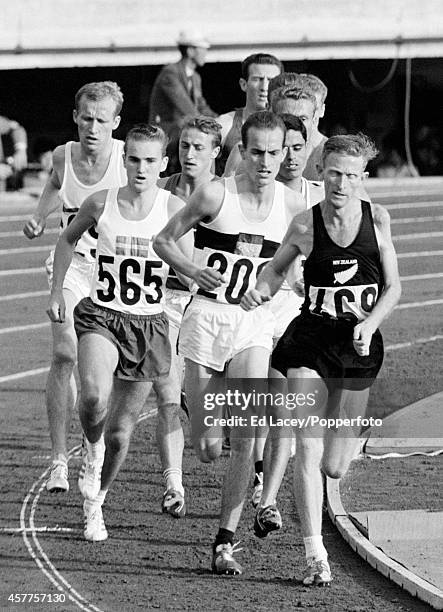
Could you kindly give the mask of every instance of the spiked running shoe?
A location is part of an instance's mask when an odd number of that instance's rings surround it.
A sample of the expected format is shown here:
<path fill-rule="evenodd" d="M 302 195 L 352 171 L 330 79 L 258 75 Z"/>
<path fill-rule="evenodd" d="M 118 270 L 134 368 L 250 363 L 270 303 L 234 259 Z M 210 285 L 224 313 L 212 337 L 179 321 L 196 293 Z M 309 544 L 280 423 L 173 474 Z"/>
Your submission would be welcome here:
<path fill-rule="evenodd" d="M 257 485 L 256 483 L 253 488 L 253 493 L 251 499 L 251 503 L 254 508 L 257 508 L 261 500 L 263 489 L 263 474 L 262 472 L 258 474 L 256 474 Z"/>
<path fill-rule="evenodd" d="M 214 549 L 212 560 L 212 570 L 215 574 L 222 575 L 241 575 L 243 571 L 242 566 L 234 559 L 233 555 L 242 550 L 242 548 L 238 548 L 239 542 L 233 545 L 230 543 L 220 544 Z"/>
<path fill-rule="evenodd" d="M 280 513 L 275 505 L 271 505 L 258 508 L 254 522 L 254 533 L 259 538 L 265 538 L 270 533 L 281 529 L 282 525 L 282 521 Z"/>
<path fill-rule="evenodd" d="M 85 500 L 83 505 L 84 517 L 84 536 L 86 540 L 93 542 L 103 541 L 108 538 L 108 533 L 104 522 L 101 505 L 92 503 Z"/>
<path fill-rule="evenodd" d="M 181 492 L 175 489 L 168 489 L 163 495 L 161 507 L 163 513 L 167 513 L 176 518 L 183 518 L 186 514 L 186 507 L 184 497 Z"/>
<path fill-rule="evenodd" d="M 50 469 L 50 473 L 48 479 L 46 483 L 46 488 L 48 492 L 65 492 L 69 491 L 68 472 L 68 468 L 67 463 L 61 460 L 54 460 L 52 464 Z"/>
<path fill-rule="evenodd" d="M 309 560 L 307 568 L 302 579 L 302 583 L 307 586 L 328 586 L 332 580 L 331 571 L 328 562 L 325 560 Z"/>

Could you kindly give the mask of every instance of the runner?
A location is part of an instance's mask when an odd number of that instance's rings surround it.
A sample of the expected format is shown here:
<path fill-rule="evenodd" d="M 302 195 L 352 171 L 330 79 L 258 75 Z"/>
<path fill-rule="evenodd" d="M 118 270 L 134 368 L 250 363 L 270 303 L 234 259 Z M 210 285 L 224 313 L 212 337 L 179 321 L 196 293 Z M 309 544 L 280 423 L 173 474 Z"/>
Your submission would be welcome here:
<path fill-rule="evenodd" d="M 274 326 L 274 316 L 266 305 L 253 313 L 244 313 L 238 305 L 248 286 L 254 284 L 257 272 L 276 251 L 293 216 L 306 208 L 302 196 L 274 181 L 285 153 L 284 144 L 285 126 L 281 119 L 272 113 L 263 111 L 249 116 L 242 128 L 242 151 L 247 173 L 207 185 L 197 191 L 183 210 L 171 220 L 155 241 L 154 246 L 159 255 L 177 270 L 193 279 L 198 290 L 185 313 L 180 331 L 179 352 L 185 359 L 185 385 L 191 416 L 193 446 L 202 462 L 211 462 L 219 456 L 222 448 L 223 424 L 220 420 L 225 406 L 217 406 L 210 412 L 215 421 L 206 422 L 206 400 L 225 387 L 225 377 L 240 379 L 236 386 L 241 389 L 249 378 L 266 380 Z M 216 574 L 242 574 L 242 566 L 232 557 L 236 549 L 233 542 L 247 491 L 254 440 L 253 428 L 236 423 L 231 430 L 231 454 L 223 485 L 220 526 L 213 545 L 212 569 Z M 175 241 L 196 226 L 194 261 L 182 256 Z M 256 412 L 259 406 L 248 406 L 248 414 Z"/>
<path fill-rule="evenodd" d="M 246 95 L 246 105 L 222 115 L 217 119 L 222 126 L 222 148 L 221 153 L 216 162 L 216 174 L 221 177 L 225 169 L 226 162 L 233 147 L 241 142 L 241 127 L 248 116 L 255 112 L 268 109 L 268 83 L 283 70 L 283 65 L 275 56 L 264 53 L 257 53 L 247 57 L 241 64 L 241 77 L 239 81 L 240 88 Z"/>
<path fill-rule="evenodd" d="M 242 299 L 242 307 L 248 311 L 260 305 L 276 292 L 284 279 L 284 272 L 301 250 L 309 255 L 304 266 L 305 298 L 301 314 L 291 323 L 272 354 L 272 366 L 288 378 L 289 392 L 311 400 L 300 403 L 294 415 L 299 418 L 318 417 L 356 417 L 365 413 L 370 388 L 383 362 L 383 345 L 379 327 L 399 301 L 401 290 L 396 256 L 391 237 L 389 213 L 382 207 L 361 200 L 358 196 L 367 162 L 376 156 L 376 148 L 365 135 L 332 136 L 324 145 L 322 174 L 325 185 L 325 198 L 312 212 L 311 231 L 302 233 L 295 218 L 282 245 L 272 262 L 263 271 L 255 288 Z M 341 478 L 346 472 L 357 448 L 360 427 L 344 433 L 339 427 L 327 428 L 311 422 L 296 428 L 297 448 L 294 478 L 296 499 L 305 545 L 307 569 L 302 581 L 305 585 L 328 584 L 332 578 L 321 534 L 323 492 L 322 471 L 331 478 Z"/>
<path fill-rule="evenodd" d="M 81 204 L 88 196 L 97 191 L 125 185 L 127 180 L 123 164 L 123 142 L 112 138 L 112 133 L 119 125 L 123 96 L 117 84 L 109 81 L 85 84 L 76 94 L 73 117 L 78 129 L 79 142 L 68 142 L 54 150 L 53 169 L 44 189 L 35 212 L 25 225 L 23 231 L 28 238 L 33 239 L 43 234 L 48 216 L 62 205 L 61 224 L 62 232 L 75 217 Z M 76 304 L 90 293 L 95 257 L 97 235 L 93 227 L 76 244 L 71 264 L 64 280 L 63 291 L 66 313 L 63 323 L 52 324 L 52 359 L 46 386 L 46 404 L 52 448 L 52 466 L 46 486 L 49 492 L 69 491 L 68 470 L 67 434 L 70 424 L 70 417 L 76 402 L 77 390 L 73 372 L 77 357 L 77 340 L 73 323 L 73 311 Z M 46 263 L 50 287 L 52 283 L 53 251 Z M 104 455 L 104 443 L 100 454 Z"/>
<path fill-rule="evenodd" d="M 60 325 L 65 319 L 65 305 L 62 288 L 65 274 L 69 266 L 77 240 L 93 225 L 98 231 L 97 259 L 90 297 L 82 299 L 75 309 L 75 328 L 79 341 L 79 371 L 81 386 L 79 409 L 81 422 L 88 445 L 88 451 L 82 491 L 84 497 L 85 539 L 100 542 L 108 537 L 101 510 L 108 490 L 126 457 L 132 432 L 154 380 L 169 373 L 170 363 L 170 349 L 167 317 L 163 311 L 164 289 L 168 268 L 152 251 L 152 238 L 184 204 L 180 199 L 157 186 L 159 174 L 167 165 L 165 154 L 167 138 L 160 127 L 140 124 L 131 129 L 126 137 L 124 162 L 128 177 L 128 186 L 97 192 L 85 201 L 76 217 L 61 236 L 57 244 L 54 260 L 54 277 L 48 311 L 51 321 Z M 106 449 L 100 483 L 100 440 L 105 430 Z M 192 251 L 188 240 L 188 254 Z"/>
<path fill-rule="evenodd" d="M 162 499 L 162 511 L 176 518 L 184 517 L 186 508 L 182 478 L 182 460 L 184 444 L 184 436 L 180 421 L 180 402 L 187 412 L 185 395 L 182 391 L 182 383 L 184 363 L 177 353 L 177 340 L 184 310 L 190 299 L 189 287 L 184 285 L 178 278 L 171 267 L 166 283 L 165 310 L 169 320 L 169 335 L 172 351 L 171 369 L 169 375 L 154 382 L 154 389 L 157 394 L 158 418 L 156 434 L 165 484 L 165 492 Z M 182 172 L 157 181 L 159 186 L 187 201 L 196 188 L 217 179 L 211 171 L 211 167 L 220 150 L 221 127 L 214 118 L 200 116 L 188 119 L 182 130 L 179 141 L 179 156 Z"/>
<path fill-rule="evenodd" d="M 251 501 L 254 507 L 261 506 L 275 506 L 276 498 L 287 464 L 291 452 L 292 432 L 287 429 L 272 428 L 268 434 L 268 427 L 257 427 L 255 432 L 256 442 L 254 449 L 254 463 L 255 467 L 254 488 Z M 294 191 L 301 194 L 305 200 L 307 211 L 324 198 L 324 188 L 322 182 L 309 181 L 302 177 L 307 157 L 307 134 L 305 126 L 298 117 L 287 114 L 281 115 L 286 127 L 285 145 L 287 149 L 287 154 L 280 167 L 277 179 Z M 274 332 L 274 346 L 303 304 L 301 286 L 303 257 L 299 256 L 288 274 L 288 278 L 270 304 L 276 320 Z M 281 527 L 281 518 L 278 511 L 262 512 L 259 521 L 255 521 L 255 532 L 259 537 Z M 282 375 L 271 367 L 270 374 L 271 380 Z M 303 217 L 310 213 L 306 212 L 298 215 L 299 224 L 303 224 Z M 265 457 L 266 470 L 263 465 L 263 457 Z"/>

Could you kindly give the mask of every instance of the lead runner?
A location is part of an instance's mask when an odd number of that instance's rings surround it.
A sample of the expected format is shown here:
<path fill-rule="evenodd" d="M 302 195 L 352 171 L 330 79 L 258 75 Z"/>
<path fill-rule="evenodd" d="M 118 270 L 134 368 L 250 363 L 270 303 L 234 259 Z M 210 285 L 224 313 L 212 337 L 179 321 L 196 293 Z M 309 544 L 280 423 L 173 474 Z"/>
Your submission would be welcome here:
<path fill-rule="evenodd" d="M 285 272 L 301 250 L 308 255 L 304 268 L 305 298 L 301 314 L 292 321 L 273 352 L 271 365 L 288 378 L 289 392 L 296 394 L 317 393 L 315 408 L 301 408 L 295 416 L 303 418 L 315 413 L 318 418 L 342 415 L 359 416 L 366 410 L 370 388 L 377 375 L 383 361 L 383 345 L 379 327 L 398 302 L 401 292 L 396 253 L 391 238 L 389 213 L 381 206 L 360 200 L 358 196 L 364 176 L 367 162 L 377 154 L 372 142 L 362 134 L 330 137 L 324 145 L 322 176 L 325 188 L 325 199 L 312 209 L 311 231 L 302 234 L 295 218 L 282 244 L 271 262 L 262 272 L 255 288 L 244 297 L 241 305 L 246 310 L 254 309 L 275 294 L 285 277 Z M 332 578 L 321 534 L 323 493 L 322 471 L 331 478 L 340 478 L 345 474 L 356 451 L 359 431 L 347 435 L 337 430 L 312 425 L 296 429 L 297 450 L 294 473 L 295 495 L 304 539 L 307 567 L 303 580 L 304 585 L 328 584 Z"/>

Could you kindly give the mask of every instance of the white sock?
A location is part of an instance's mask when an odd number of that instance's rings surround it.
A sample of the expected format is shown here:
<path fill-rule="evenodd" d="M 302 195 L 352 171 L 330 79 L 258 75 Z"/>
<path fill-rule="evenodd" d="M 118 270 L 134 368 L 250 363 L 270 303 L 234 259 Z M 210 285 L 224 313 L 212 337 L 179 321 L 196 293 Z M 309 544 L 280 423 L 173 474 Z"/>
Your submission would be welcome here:
<path fill-rule="evenodd" d="M 103 459 L 104 455 L 105 446 L 104 445 L 104 438 L 102 434 L 98 441 L 94 443 L 87 441 L 87 446 L 89 458 L 94 461 L 99 459 Z"/>
<path fill-rule="evenodd" d="M 53 463 L 56 462 L 62 462 L 66 464 L 66 466 L 68 462 L 66 456 L 60 452 L 53 457 Z"/>
<path fill-rule="evenodd" d="M 166 490 L 170 489 L 174 489 L 178 491 L 184 496 L 184 490 L 182 482 L 182 470 L 179 468 L 167 468 L 163 473 L 163 477 L 165 481 Z"/>
<path fill-rule="evenodd" d="M 323 539 L 321 535 L 316 535 L 303 538 L 304 544 L 305 545 L 306 559 L 324 560 L 326 561 L 328 556 L 325 548 L 323 544 Z"/>
<path fill-rule="evenodd" d="M 108 490 L 101 489 L 97 495 L 93 500 L 85 500 L 84 505 L 85 503 L 85 507 L 89 510 L 94 506 L 102 506 L 104 503 Z"/>

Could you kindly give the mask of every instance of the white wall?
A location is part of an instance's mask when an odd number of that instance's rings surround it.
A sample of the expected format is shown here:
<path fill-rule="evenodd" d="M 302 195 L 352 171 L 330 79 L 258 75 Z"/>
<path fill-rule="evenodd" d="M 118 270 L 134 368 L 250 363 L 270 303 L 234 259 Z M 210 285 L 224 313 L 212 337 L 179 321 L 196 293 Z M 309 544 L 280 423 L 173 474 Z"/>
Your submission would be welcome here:
<path fill-rule="evenodd" d="M 179 30 L 191 24 L 199 27 L 212 42 L 209 61 L 238 61 L 251 50 L 274 50 L 283 59 L 309 59 L 410 56 L 443 56 L 443 0 L 177 0 L 173 2 L 163 0 L 0 0 L 0 68 L 43 66 L 159 64 L 176 59 L 175 41 Z M 404 39 L 418 39 L 400 45 L 392 42 L 400 36 Z M 217 9 L 223 3 L 223 11 Z"/>

